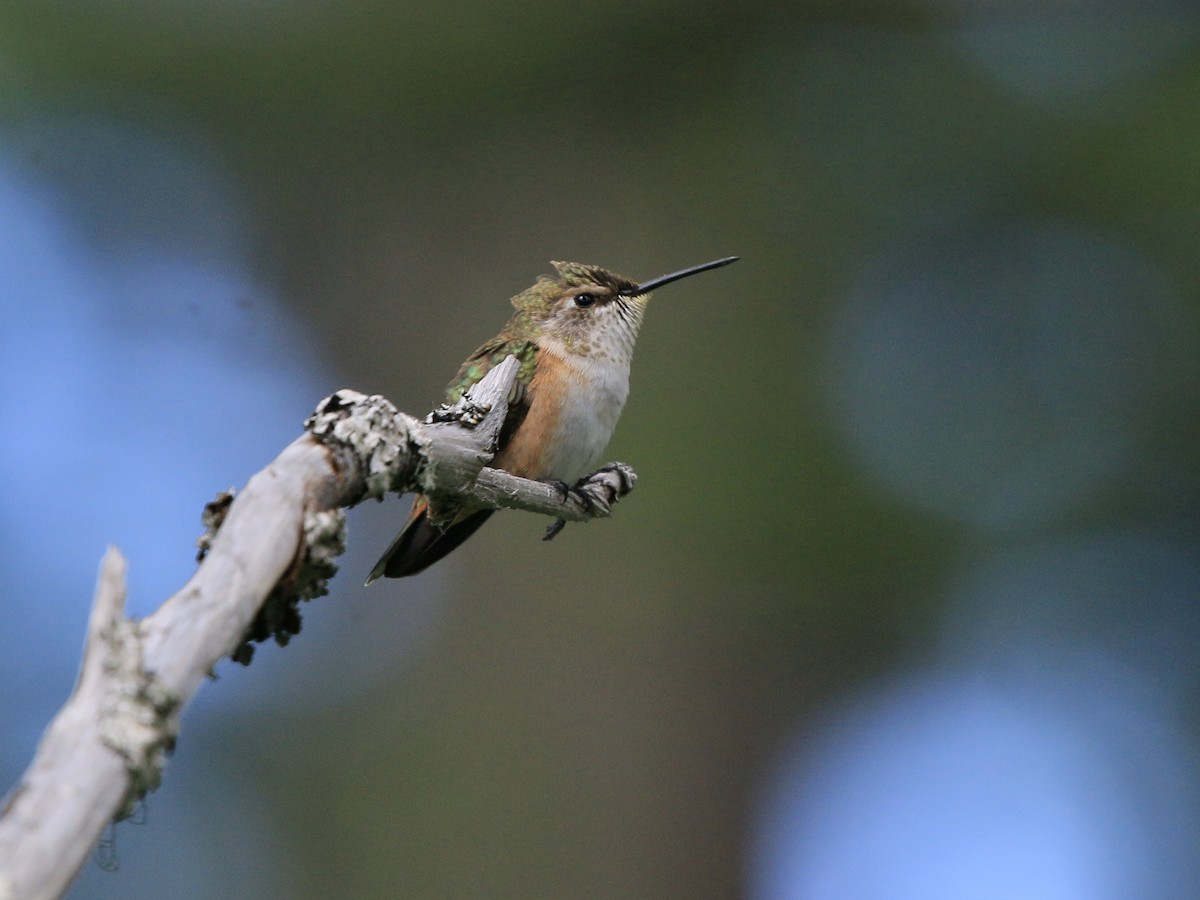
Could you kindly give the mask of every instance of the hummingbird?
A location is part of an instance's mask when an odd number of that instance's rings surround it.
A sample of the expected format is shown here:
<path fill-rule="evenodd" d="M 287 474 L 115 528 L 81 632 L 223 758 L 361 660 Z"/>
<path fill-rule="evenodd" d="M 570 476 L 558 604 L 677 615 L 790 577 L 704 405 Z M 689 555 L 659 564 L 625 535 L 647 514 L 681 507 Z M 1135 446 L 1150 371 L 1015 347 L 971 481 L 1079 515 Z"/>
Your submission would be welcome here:
<path fill-rule="evenodd" d="M 553 482 L 564 489 L 594 469 L 609 441 L 627 399 L 632 355 L 651 291 L 675 281 L 738 261 L 733 255 L 638 283 L 598 266 L 552 260 L 556 276 L 541 275 L 532 286 L 510 299 L 515 312 L 500 332 L 468 357 L 447 389 L 447 403 L 454 404 L 492 368 L 512 354 L 520 363 L 491 466 L 525 478 Z M 494 513 L 491 509 L 441 509 L 429 497 L 418 494 L 406 524 L 367 577 L 367 586 L 381 577 L 397 578 L 419 573 L 461 545 Z M 560 520 L 547 531 L 548 538 L 557 532 Z"/>

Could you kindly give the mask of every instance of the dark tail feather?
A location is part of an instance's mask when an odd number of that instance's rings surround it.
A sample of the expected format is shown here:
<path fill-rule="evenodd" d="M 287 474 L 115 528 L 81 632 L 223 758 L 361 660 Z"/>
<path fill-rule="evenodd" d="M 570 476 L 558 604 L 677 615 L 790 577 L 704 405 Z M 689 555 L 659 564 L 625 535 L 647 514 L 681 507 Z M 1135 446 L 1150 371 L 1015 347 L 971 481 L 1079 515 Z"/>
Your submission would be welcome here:
<path fill-rule="evenodd" d="M 494 510 L 482 510 L 451 524 L 444 529 L 431 523 L 427 515 L 427 503 L 419 501 L 408 523 L 392 543 L 372 570 L 365 583 L 369 585 L 380 577 L 397 578 L 412 575 L 422 571 L 454 550 L 473 534 L 491 515 Z"/>

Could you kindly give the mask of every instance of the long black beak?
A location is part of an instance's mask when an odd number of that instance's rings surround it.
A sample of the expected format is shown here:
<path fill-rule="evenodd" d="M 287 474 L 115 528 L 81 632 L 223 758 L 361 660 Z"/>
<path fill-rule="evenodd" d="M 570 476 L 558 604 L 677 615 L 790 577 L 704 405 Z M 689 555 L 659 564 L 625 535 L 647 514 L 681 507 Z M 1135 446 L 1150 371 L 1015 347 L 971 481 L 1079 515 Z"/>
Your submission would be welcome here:
<path fill-rule="evenodd" d="M 741 257 L 731 256 L 691 267 L 644 282 L 634 287 L 619 292 L 620 296 L 632 297 L 643 295 L 662 286 L 695 274 L 724 266 L 737 261 Z"/>

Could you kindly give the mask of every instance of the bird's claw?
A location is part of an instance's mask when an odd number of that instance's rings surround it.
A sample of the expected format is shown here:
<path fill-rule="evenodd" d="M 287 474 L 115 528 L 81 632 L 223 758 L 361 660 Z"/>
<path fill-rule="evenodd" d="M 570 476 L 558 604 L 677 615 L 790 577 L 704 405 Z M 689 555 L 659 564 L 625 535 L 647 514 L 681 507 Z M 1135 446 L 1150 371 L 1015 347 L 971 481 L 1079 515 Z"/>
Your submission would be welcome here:
<path fill-rule="evenodd" d="M 568 487 L 562 480 L 549 482 L 561 492 L 563 502 L 573 497 L 590 516 L 610 516 L 613 504 L 631 491 L 636 481 L 636 476 L 631 468 L 621 463 L 611 463 L 579 479 L 573 487 Z M 547 528 L 543 540 L 552 540 L 566 526 L 566 519 L 557 518 Z"/>

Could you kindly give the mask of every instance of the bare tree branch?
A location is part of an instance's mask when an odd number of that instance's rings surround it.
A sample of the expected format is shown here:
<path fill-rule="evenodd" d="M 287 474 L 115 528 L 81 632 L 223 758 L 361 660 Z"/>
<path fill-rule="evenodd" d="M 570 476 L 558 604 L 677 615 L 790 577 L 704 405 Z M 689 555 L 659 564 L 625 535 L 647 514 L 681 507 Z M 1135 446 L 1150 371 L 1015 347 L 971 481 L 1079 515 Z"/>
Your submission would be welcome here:
<path fill-rule="evenodd" d="M 298 629 L 297 602 L 324 594 L 344 542 L 344 507 L 391 492 L 420 491 L 482 508 L 520 508 L 576 522 L 611 514 L 611 505 L 633 487 L 635 474 L 621 463 L 606 467 L 571 491 L 486 468 L 503 421 L 518 362 L 510 356 L 454 407 L 439 410 L 423 423 L 397 412 L 384 398 L 343 390 L 325 399 L 306 423 L 306 431 L 230 500 L 209 507 L 210 533 L 202 541 L 202 562 L 190 580 L 149 617 L 139 622 L 125 617 L 125 560 L 111 547 L 102 564 L 78 681 L 70 698 L 46 730 L 30 768 L 0 806 L 0 900 L 55 898 L 66 890 L 109 821 L 127 816 L 144 794 L 160 784 L 167 752 L 175 741 L 181 712 L 221 658 L 236 652 L 243 662 L 249 659 L 247 640 L 274 636 L 282 644 Z"/>

